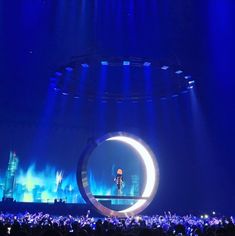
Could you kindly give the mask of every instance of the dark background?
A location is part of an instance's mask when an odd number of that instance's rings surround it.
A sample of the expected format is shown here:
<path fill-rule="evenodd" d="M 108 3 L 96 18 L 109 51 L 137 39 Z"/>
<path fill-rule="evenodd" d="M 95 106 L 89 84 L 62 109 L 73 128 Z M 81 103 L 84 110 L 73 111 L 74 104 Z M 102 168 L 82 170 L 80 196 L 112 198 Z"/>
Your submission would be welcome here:
<path fill-rule="evenodd" d="M 88 138 L 101 136 L 108 132 L 120 130 L 135 134 L 147 142 L 156 154 L 160 168 L 160 182 L 158 194 L 148 210 L 157 212 L 169 209 L 178 212 L 208 212 L 213 210 L 226 214 L 234 213 L 235 190 L 234 186 L 235 172 L 234 146 L 235 124 L 234 87 L 235 69 L 235 34 L 233 29 L 235 5 L 233 1 L 212 0 L 202 1 L 179 0 L 175 1 L 139 0 L 115 1 L 101 0 L 90 1 L 60 0 L 56 1 L 26 0 L 16 0 L 12 1 L 2 0 L 0 5 L 0 169 L 4 174 L 10 150 L 15 150 L 20 158 L 21 168 L 26 168 L 34 162 L 40 170 L 47 164 L 62 168 L 70 172 L 75 172 L 78 158 L 85 146 Z M 131 56 L 146 57 L 156 61 L 169 61 L 182 66 L 196 81 L 196 86 L 191 95 L 153 105 L 149 108 L 143 104 L 122 104 L 118 106 L 111 103 L 105 104 L 105 112 L 100 113 L 96 103 L 89 102 L 76 103 L 60 96 L 52 99 L 48 97 L 49 80 L 56 68 L 69 62 L 71 57 L 88 53 L 97 53 L 112 56 Z"/>

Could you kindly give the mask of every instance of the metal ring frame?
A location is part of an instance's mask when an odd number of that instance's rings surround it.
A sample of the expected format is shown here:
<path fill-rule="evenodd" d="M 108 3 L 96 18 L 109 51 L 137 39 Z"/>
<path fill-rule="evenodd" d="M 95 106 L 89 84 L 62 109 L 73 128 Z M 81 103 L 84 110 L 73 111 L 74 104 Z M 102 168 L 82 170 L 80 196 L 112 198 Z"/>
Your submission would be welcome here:
<path fill-rule="evenodd" d="M 103 215 L 109 216 L 120 217 L 125 217 L 137 215 L 141 212 L 150 204 L 154 197 L 156 193 L 158 187 L 159 181 L 159 171 L 158 164 L 156 160 L 155 156 L 146 143 L 137 137 L 124 132 L 113 132 L 115 133 L 110 133 L 96 140 L 90 139 L 87 146 L 82 154 L 78 164 L 77 173 L 77 180 L 80 192 L 86 202 L 94 207 L 97 211 Z M 89 183 L 87 173 L 88 173 L 87 166 L 89 158 L 94 149 L 101 144 L 108 140 L 120 141 L 125 143 L 134 148 L 143 162 L 145 172 L 146 184 L 141 197 L 136 203 L 126 209 L 119 211 L 114 210 L 102 205 L 90 191 Z"/>
<path fill-rule="evenodd" d="M 164 100 L 173 98 L 174 99 L 180 95 L 187 94 L 194 86 L 195 81 L 193 80 L 191 76 L 185 73 L 180 66 L 172 64 L 168 65 L 162 63 L 149 60 L 147 58 L 129 57 L 101 57 L 93 55 L 84 55 L 84 56 L 72 58 L 71 62 L 58 68 L 51 78 L 51 86 L 56 94 L 70 97 L 78 101 L 82 99 L 92 102 L 99 100 L 103 102 L 142 102 L 156 100 L 160 99 Z M 151 81 L 151 91 L 145 91 L 139 88 L 143 82 L 143 76 L 139 75 L 138 80 L 135 80 L 136 87 L 124 96 L 122 91 L 113 91 L 112 89 L 108 88 L 99 95 L 95 89 L 99 80 L 94 79 L 92 73 L 96 74 L 96 69 L 101 67 L 108 69 L 112 72 L 114 67 L 123 70 L 123 67 L 128 68 L 140 68 L 144 71 L 148 68 L 158 73 Z M 77 88 L 80 83 L 81 85 L 81 78 L 77 75 L 78 71 L 82 71 L 82 68 L 91 75 L 86 81 L 86 92 L 82 93 Z M 71 79 L 67 79 L 68 72 Z"/>

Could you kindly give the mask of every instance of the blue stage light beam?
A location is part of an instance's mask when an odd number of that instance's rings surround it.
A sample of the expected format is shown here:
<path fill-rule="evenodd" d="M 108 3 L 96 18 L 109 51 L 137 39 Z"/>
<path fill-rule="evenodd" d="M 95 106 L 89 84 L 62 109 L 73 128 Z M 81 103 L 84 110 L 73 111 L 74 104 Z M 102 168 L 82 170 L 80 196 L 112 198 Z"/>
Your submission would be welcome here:
<path fill-rule="evenodd" d="M 158 119 L 156 108 L 157 107 L 156 102 L 156 100 L 152 97 L 154 97 L 153 84 L 153 74 L 152 67 L 144 67 L 143 69 L 144 75 L 143 73 L 144 79 L 145 93 L 148 97 L 148 99 L 146 99 L 144 107 L 145 109 L 145 113 L 144 117 L 146 128 L 146 132 L 148 133 L 148 137 L 150 137 L 151 142 L 157 139 L 156 135 L 157 131 L 157 127 L 156 123 L 157 123 L 156 119 Z"/>
<path fill-rule="evenodd" d="M 98 97 L 96 100 L 95 118 L 96 117 L 97 117 L 96 121 L 97 123 L 96 127 L 102 134 L 106 128 L 107 122 L 107 103 L 102 102 L 102 98 L 103 98 L 105 94 L 105 90 L 107 81 L 107 73 L 108 67 L 106 66 L 101 66 L 100 69 L 100 74 L 99 78 L 98 91 L 97 90 Z"/>

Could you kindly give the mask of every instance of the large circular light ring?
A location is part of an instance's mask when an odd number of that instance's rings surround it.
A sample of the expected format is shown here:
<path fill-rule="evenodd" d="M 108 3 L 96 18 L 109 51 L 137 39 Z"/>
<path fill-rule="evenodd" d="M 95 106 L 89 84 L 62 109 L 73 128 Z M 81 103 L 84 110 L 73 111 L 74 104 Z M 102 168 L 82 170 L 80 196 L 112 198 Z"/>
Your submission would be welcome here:
<path fill-rule="evenodd" d="M 69 64 L 61 65 L 52 76 L 50 86 L 56 94 L 66 96 L 74 99 L 78 102 L 83 100 L 91 102 L 95 102 L 99 100 L 104 103 L 109 102 L 121 102 L 125 103 L 134 102 L 149 102 L 161 100 L 162 101 L 170 99 L 175 99 L 179 96 L 186 94 L 194 87 L 195 82 L 191 76 L 185 73 L 179 65 L 173 61 L 167 63 L 153 60 L 150 58 L 129 56 L 113 57 L 94 54 L 88 54 L 72 58 Z M 147 71 L 151 70 L 152 78 L 148 78 L 151 82 L 151 94 L 136 85 L 146 83 L 146 76 L 143 76 L 139 73 L 138 79 L 139 83 L 133 83 L 136 84 L 123 99 L 123 86 L 118 86 L 122 89 L 113 88 L 112 86 L 106 86 L 106 92 L 97 94 L 96 86 L 99 86 L 100 80 L 96 78 L 98 68 L 99 72 L 101 67 L 106 79 L 114 79 L 117 71 L 123 72 L 123 68 L 131 68 L 131 77 L 140 70 Z M 77 88 L 83 81 L 79 75 L 82 75 L 86 81 L 87 92 L 78 91 Z M 73 79 L 68 80 L 68 73 Z M 153 79 L 157 76 L 158 79 Z M 118 76 L 118 81 L 121 83 Z M 169 78 L 166 81 L 165 77 Z"/>
<path fill-rule="evenodd" d="M 137 137 L 124 132 L 117 132 L 113 133 L 110 133 L 96 140 L 90 140 L 87 146 L 82 155 L 78 164 L 77 177 L 78 185 L 81 193 L 85 201 L 90 204 L 94 206 L 97 211 L 104 215 L 109 216 L 124 217 L 133 216 L 138 214 L 144 210 L 151 202 L 155 195 L 158 187 L 159 181 L 159 170 L 157 161 L 155 156 L 147 144 Z M 144 167 L 145 185 L 144 189 L 141 195 L 141 199 L 137 200 L 137 202 L 131 206 L 123 210 L 119 211 L 113 210 L 102 205 L 92 194 L 90 190 L 88 179 L 87 170 L 87 166 L 89 158 L 94 149 L 105 141 L 117 141 L 122 142 L 126 144 L 136 151 L 138 156 L 142 161 Z"/>

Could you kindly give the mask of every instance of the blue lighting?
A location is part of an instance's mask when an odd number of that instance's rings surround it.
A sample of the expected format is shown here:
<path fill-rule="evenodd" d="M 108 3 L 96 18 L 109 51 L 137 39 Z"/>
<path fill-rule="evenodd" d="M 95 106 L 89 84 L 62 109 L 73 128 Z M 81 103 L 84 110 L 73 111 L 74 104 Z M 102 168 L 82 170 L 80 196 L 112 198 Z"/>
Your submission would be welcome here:
<path fill-rule="evenodd" d="M 178 97 L 178 94 L 174 94 L 170 97 L 174 98 Z"/>
<path fill-rule="evenodd" d="M 144 64 L 143 65 L 147 67 L 150 66 L 151 66 L 151 62 L 144 62 Z"/>
<path fill-rule="evenodd" d="M 161 67 L 162 70 L 166 70 L 170 67 L 165 65 Z"/>
<path fill-rule="evenodd" d="M 84 63 L 80 65 L 83 67 L 86 68 L 90 67 L 89 66 L 89 65 L 85 63 Z"/>
<path fill-rule="evenodd" d="M 69 72 L 73 71 L 73 68 L 69 67 L 66 67 L 65 70 Z"/>
<path fill-rule="evenodd" d="M 178 75 L 183 73 L 183 71 L 182 70 L 178 70 L 174 73 L 178 74 Z"/>
<path fill-rule="evenodd" d="M 123 66 L 129 66 L 130 65 L 130 61 L 123 61 Z"/>
<path fill-rule="evenodd" d="M 57 78 L 52 77 L 51 79 L 50 77 L 50 80 L 52 83 L 57 81 Z"/>
<path fill-rule="evenodd" d="M 191 85 L 195 83 L 195 81 L 193 80 L 192 80 L 187 83 Z"/>
<path fill-rule="evenodd" d="M 187 79 L 191 79 L 191 77 L 192 76 L 188 75 L 183 78 Z"/>
<path fill-rule="evenodd" d="M 63 95 L 67 96 L 69 94 L 66 92 L 62 92 L 62 96 Z"/>
<path fill-rule="evenodd" d="M 60 72 L 55 72 L 55 75 L 58 76 L 62 76 L 62 73 Z"/>
<path fill-rule="evenodd" d="M 189 86 L 188 89 L 193 89 L 193 86 Z"/>
<path fill-rule="evenodd" d="M 109 64 L 108 61 L 101 61 L 101 65 L 106 66 L 110 65 Z"/>
<path fill-rule="evenodd" d="M 36 167 L 36 163 L 32 163 L 27 169 L 21 169 L 17 173 L 15 177 L 16 185 L 14 191 L 14 199 L 18 202 L 30 202 L 53 203 L 55 198 L 66 200 L 67 203 L 84 203 L 84 202 L 77 187 L 76 176 L 73 174 L 64 175 L 63 171 L 57 170 L 56 166 L 47 166 L 39 172 Z M 3 177 L 1 172 L 0 179 L 0 186 L 4 185 Z M 91 186 L 95 186 L 96 182 L 91 182 Z M 0 197 L 2 197 L 1 190 L 0 192 Z"/>

